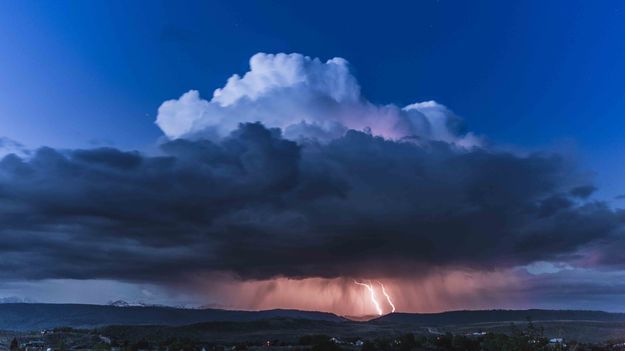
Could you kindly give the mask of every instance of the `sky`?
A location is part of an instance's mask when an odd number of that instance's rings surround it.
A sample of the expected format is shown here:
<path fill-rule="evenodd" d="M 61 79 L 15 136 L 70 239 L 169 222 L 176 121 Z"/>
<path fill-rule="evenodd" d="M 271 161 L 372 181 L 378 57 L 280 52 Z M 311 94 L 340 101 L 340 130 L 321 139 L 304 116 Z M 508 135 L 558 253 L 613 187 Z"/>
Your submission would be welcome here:
<path fill-rule="evenodd" d="M 381 298 L 383 282 L 401 311 L 495 308 L 568 308 L 622 310 L 625 292 L 623 153 L 625 119 L 625 6 L 620 2 L 561 1 L 471 2 L 436 0 L 403 2 L 269 1 L 138 2 L 116 1 L 0 2 L 0 236 L 0 299 L 14 296 L 35 301 L 104 303 L 119 299 L 152 303 L 248 309 L 281 308 L 315 309 L 351 315 L 377 313 L 360 282 L 370 282 Z"/>

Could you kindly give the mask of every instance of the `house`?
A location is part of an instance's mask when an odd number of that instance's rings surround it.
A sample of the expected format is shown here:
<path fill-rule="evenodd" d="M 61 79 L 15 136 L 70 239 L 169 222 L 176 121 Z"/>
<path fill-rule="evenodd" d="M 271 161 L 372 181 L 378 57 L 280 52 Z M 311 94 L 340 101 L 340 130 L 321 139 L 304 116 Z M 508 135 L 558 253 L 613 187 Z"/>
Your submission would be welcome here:
<path fill-rule="evenodd" d="M 565 340 L 562 338 L 553 338 L 549 339 L 548 347 L 556 349 L 562 349 L 566 347 Z"/>
<path fill-rule="evenodd" d="M 625 343 L 616 343 L 618 344 L 614 344 L 611 346 L 612 350 L 625 350 Z"/>
<path fill-rule="evenodd" d="M 46 351 L 48 347 L 47 346 L 43 341 L 35 340 L 31 341 L 29 341 L 21 345 L 21 349 L 25 351 Z"/>
<path fill-rule="evenodd" d="M 335 337 L 331 337 L 333 338 L 330 338 L 330 341 L 336 344 L 343 344 L 345 343 L 341 340 Z"/>
<path fill-rule="evenodd" d="M 110 338 L 102 335 L 99 335 L 99 337 L 100 341 L 101 341 L 106 344 L 110 345 L 112 342 Z"/>

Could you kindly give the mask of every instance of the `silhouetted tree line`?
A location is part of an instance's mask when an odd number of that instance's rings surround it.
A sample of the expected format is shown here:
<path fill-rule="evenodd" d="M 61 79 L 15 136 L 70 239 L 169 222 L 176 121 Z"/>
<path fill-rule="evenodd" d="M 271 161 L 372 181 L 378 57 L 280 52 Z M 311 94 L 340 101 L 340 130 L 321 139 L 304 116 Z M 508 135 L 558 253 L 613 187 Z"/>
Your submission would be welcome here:
<path fill-rule="evenodd" d="M 147 339 L 136 339 L 132 342 L 122 339 L 112 340 L 112 344 L 104 344 L 98 338 L 99 333 L 92 333 L 92 340 L 98 340 L 99 344 L 92 345 L 91 349 L 95 351 L 107 351 L 114 347 L 126 351 L 199 351 L 203 349 L 207 351 L 244 351 L 251 347 L 289 346 L 291 351 L 447 351 L 559 351 L 563 350 L 588 351 L 625 351 L 625 344 L 617 341 L 612 341 L 604 345 L 588 345 L 577 343 L 571 343 L 567 345 L 555 344 L 549 344 L 549 340 L 545 337 L 543 328 L 535 325 L 529 318 L 526 325 L 522 327 L 511 323 L 507 333 L 493 333 L 469 335 L 455 335 L 451 333 L 436 335 L 425 335 L 406 333 L 396 337 L 381 337 L 373 339 L 354 337 L 338 340 L 322 334 L 301 336 L 298 341 L 299 346 L 279 340 L 275 340 L 251 342 L 242 342 L 228 346 L 208 343 L 193 338 L 175 337 L 165 338 L 158 341 Z M 59 329 L 60 333 L 56 333 L 47 340 L 49 345 L 53 345 L 55 351 L 66 351 L 63 341 L 65 336 L 77 331 L 69 329 Z M 17 339 L 13 339 L 9 347 L 9 351 L 22 351 Z M 355 345 L 358 340 L 365 342 L 360 347 Z"/>
<path fill-rule="evenodd" d="M 543 327 L 537 327 L 529 318 L 527 324 L 523 329 L 511 323 L 509 333 L 505 334 L 488 333 L 484 335 L 456 335 L 449 333 L 435 336 L 415 335 L 411 333 L 407 333 L 395 338 L 378 338 L 364 342 L 361 351 L 486 351 L 548 351 L 567 350 L 567 346 L 556 344 L 549 344 L 549 340 L 544 335 Z M 310 335 L 300 338 L 300 345 L 312 345 L 312 351 L 337 351 L 343 349 L 353 349 L 352 345 L 345 347 L 331 341 L 327 335 Z M 609 347 L 590 346 L 586 348 L 581 344 L 575 344 L 575 350 L 580 351 L 598 351 L 609 350 Z"/>

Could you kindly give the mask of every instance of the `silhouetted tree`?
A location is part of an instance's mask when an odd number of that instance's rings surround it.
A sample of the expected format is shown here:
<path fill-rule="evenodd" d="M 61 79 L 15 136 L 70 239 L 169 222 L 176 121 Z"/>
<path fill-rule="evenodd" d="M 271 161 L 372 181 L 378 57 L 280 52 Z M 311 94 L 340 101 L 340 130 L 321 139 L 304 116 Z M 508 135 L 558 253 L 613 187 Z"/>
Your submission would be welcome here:
<path fill-rule="evenodd" d="M 10 351 L 17 351 L 19 350 L 19 346 L 18 342 L 16 338 L 13 338 L 10 344 Z"/>
<path fill-rule="evenodd" d="M 131 350 L 134 351 L 142 350 L 146 350 L 150 349 L 150 345 L 149 344 L 146 340 L 142 340 L 132 345 Z"/>
<path fill-rule="evenodd" d="M 337 344 L 328 339 L 320 342 L 313 345 L 311 349 L 313 351 L 340 351 L 341 349 Z"/>
<path fill-rule="evenodd" d="M 435 346 L 447 350 L 451 350 L 452 348 L 453 335 L 450 333 L 446 333 L 445 335 L 441 335 L 436 338 L 435 342 Z"/>
<path fill-rule="evenodd" d="M 302 345 L 313 345 L 325 342 L 330 340 L 330 336 L 321 334 L 317 334 L 315 335 L 305 335 L 300 337 L 299 340 L 299 344 Z"/>
<path fill-rule="evenodd" d="M 374 343 L 370 341 L 367 340 L 366 342 L 365 340 L 361 349 L 361 351 L 377 351 L 377 349 Z"/>

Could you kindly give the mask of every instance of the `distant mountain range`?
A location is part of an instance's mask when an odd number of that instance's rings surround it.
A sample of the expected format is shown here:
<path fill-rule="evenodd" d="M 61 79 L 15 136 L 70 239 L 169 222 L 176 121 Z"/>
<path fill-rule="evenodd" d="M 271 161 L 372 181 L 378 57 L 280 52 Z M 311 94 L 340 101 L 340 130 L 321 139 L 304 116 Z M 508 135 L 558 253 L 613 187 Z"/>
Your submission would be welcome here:
<path fill-rule="evenodd" d="M 32 299 L 28 298 L 23 298 L 15 296 L 11 296 L 7 297 L 0 297 L 0 304 L 11 303 L 36 303 L 36 301 Z"/>
<path fill-rule="evenodd" d="M 614 322 L 625 322 L 625 313 L 612 313 L 600 311 L 570 310 L 552 310 L 531 309 L 527 310 L 481 310 L 473 311 L 469 310 L 461 311 L 455 311 L 436 313 L 394 313 L 369 321 L 373 323 L 396 323 L 430 325 L 457 325 L 481 323 L 488 323 L 514 321 L 525 321 L 529 318 L 533 321 L 591 321 Z"/>
<path fill-rule="evenodd" d="M 535 321 L 574 321 L 625 322 L 625 313 L 612 313 L 596 311 L 556 310 L 502 310 L 460 311 L 437 313 L 395 313 L 365 322 L 349 320 L 331 313 L 280 309 L 260 311 L 237 311 L 217 309 L 188 309 L 157 306 L 133 306 L 127 303 L 117 302 L 110 305 L 16 303 L 0 303 L 0 330 L 39 330 L 59 327 L 90 328 L 113 325 L 140 326 L 152 325 L 171 326 L 182 326 L 201 323 L 220 322 L 251 322 L 282 319 L 322 322 L 324 326 L 333 325 L 356 325 L 369 328 L 387 328 L 391 326 L 409 325 L 415 327 L 433 327 L 457 325 L 470 325 L 480 323 L 495 323 L 516 321 L 525 322 L 528 317 Z"/>
<path fill-rule="evenodd" d="M 222 321 L 238 322 L 243 321 L 254 321 L 280 317 L 287 318 L 337 322 L 345 321 L 345 319 L 330 313 L 279 309 L 262 311 L 238 311 L 214 309 L 189 309 L 155 306 L 132 306 L 124 303 L 122 308 L 114 305 L 58 304 L 28 303 L 5 303 L 0 305 L 0 330 L 38 330 L 64 326 L 79 328 L 90 328 L 109 325 L 159 325 L 178 326 L 205 322 Z"/>
<path fill-rule="evenodd" d="M 177 307 L 158 304 L 152 304 L 141 302 L 128 302 L 124 300 L 114 300 L 116 301 L 111 301 L 107 304 L 108 306 L 119 307 L 166 307 L 181 308 L 185 308 L 183 307 Z"/>

